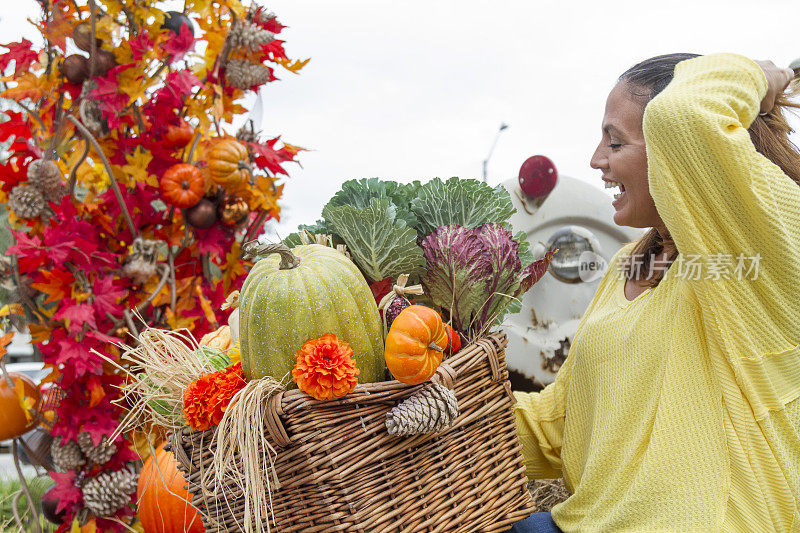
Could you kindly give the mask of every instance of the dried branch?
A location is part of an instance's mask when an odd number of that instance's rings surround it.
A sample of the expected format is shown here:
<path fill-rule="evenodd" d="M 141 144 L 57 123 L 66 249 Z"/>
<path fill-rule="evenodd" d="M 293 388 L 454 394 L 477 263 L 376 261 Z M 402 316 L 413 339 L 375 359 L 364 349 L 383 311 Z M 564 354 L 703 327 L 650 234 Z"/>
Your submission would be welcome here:
<path fill-rule="evenodd" d="M 133 237 L 140 237 L 139 233 L 134 224 L 123 198 L 115 177 L 108 161 L 101 147 L 91 132 L 72 115 L 67 115 L 67 117 L 76 127 L 84 138 L 86 140 L 92 144 L 102 161 L 109 176 L 112 189 L 120 205 L 121 210 L 131 233 Z"/>

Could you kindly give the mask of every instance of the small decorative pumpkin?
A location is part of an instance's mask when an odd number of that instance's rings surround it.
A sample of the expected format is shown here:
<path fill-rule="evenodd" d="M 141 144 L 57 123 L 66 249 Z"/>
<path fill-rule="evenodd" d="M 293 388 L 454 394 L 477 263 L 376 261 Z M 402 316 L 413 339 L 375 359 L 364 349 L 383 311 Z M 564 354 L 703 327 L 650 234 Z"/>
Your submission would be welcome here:
<path fill-rule="evenodd" d="M 193 165 L 181 163 L 172 166 L 165 172 L 161 179 L 160 184 L 161 191 L 165 201 L 169 204 L 179 208 L 188 208 L 196 205 L 203 197 L 205 186 L 204 180 L 199 169 Z"/>
<path fill-rule="evenodd" d="M 232 347 L 231 340 L 231 329 L 229 325 L 225 325 L 212 332 L 208 333 L 202 337 L 199 343 L 202 346 L 206 346 L 223 351 L 230 349 Z"/>
<path fill-rule="evenodd" d="M 138 516 L 147 533 L 201 533 L 205 531 L 200 515 L 191 504 L 192 496 L 185 488 L 186 481 L 177 468 L 177 462 L 172 453 L 164 450 L 163 444 L 146 461 L 139 477 L 137 493 L 138 507 Z"/>
<path fill-rule="evenodd" d="M 448 334 L 440 314 L 433 309 L 420 305 L 411 305 L 401 311 L 395 319 L 387 336 L 384 354 L 388 369 L 396 379 L 406 384 L 415 385 L 428 380 L 435 372 L 442 360 L 444 350 L 448 348 Z"/>
<path fill-rule="evenodd" d="M 186 146 L 192 141 L 194 134 L 190 125 L 184 119 L 179 119 L 178 125 L 171 125 L 167 127 L 166 133 L 162 139 L 163 146 L 173 149 L 178 148 L 182 148 Z"/>
<path fill-rule="evenodd" d="M 34 401 L 33 408 L 37 409 L 40 398 L 40 391 L 31 378 L 23 374 L 11 372 L 8 375 L 13 383 L 13 389 L 8 383 L 4 376 L 0 373 L 0 441 L 19 437 L 37 425 L 37 417 L 32 415 L 29 420 L 20 403 L 19 394 Z M 22 386 L 22 391 L 18 390 Z"/>
<path fill-rule="evenodd" d="M 444 353 L 453 354 L 458 352 L 461 348 L 461 340 L 459 334 L 448 324 L 444 324 L 447 331 L 448 339 L 448 347 Z"/>
<path fill-rule="evenodd" d="M 367 383 L 382 380 L 384 373 L 382 327 L 375 300 L 369 287 L 355 264 L 340 252 L 330 247 L 314 244 L 297 246 L 291 250 L 283 244 L 266 244 L 253 246 L 248 244 L 244 247 L 247 254 L 264 257 L 253 266 L 242 287 L 239 304 L 241 362 L 245 378 L 251 380 L 269 376 L 280 379 L 294 369 L 295 355 L 307 340 L 319 338 L 326 333 L 332 333 L 341 341 L 350 344 L 360 372 L 360 382 Z"/>
<path fill-rule="evenodd" d="M 245 146 L 233 139 L 225 139 L 216 143 L 207 155 L 209 173 L 212 181 L 224 187 L 228 190 L 234 190 L 249 180 L 252 171 L 249 161 L 249 155 Z"/>

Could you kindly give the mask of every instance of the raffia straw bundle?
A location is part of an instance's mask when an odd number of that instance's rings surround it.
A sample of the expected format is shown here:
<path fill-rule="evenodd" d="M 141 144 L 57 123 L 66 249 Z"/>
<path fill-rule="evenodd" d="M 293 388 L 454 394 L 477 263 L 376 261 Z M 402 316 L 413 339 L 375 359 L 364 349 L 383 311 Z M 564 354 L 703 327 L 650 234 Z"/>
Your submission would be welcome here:
<path fill-rule="evenodd" d="M 263 423 L 267 401 L 276 393 L 285 390 L 283 383 L 271 378 L 252 380 L 232 398 L 215 433 L 213 467 L 203 473 L 204 486 L 211 487 L 206 496 L 227 503 L 231 487 L 236 487 L 241 493 L 251 495 L 246 500 L 246 515 L 255 518 L 242 524 L 240 528 L 248 533 L 269 533 L 272 514 L 272 485 L 279 487 L 274 465 L 277 453 L 267 441 L 267 433 Z M 129 410 L 114 435 L 151 424 L 173 431 L 187 428 L 182 414 L 184 390 L 202 375 L 215 370 L 208 357 L 198 352 L 198 344 L 189 331 L 171 331 L 148 327 L 138 336 L 138 347 L 123 346 L 122 360 L 132 363 L 129 368 L 121 366 L 109 358 L 98 354 L 129 376 L 129 381 L 123 389 L 123 396 L 118 402 Z"/>
<path fill-rule="evenodd" d="M 197 353 L 198 343 L 188 330 L 178 331 L 170 331 L 147 327 L 138 335 L 138 347 L 122 345 L 123 353 L 121 357 L 122 361 L 131 363 L 127 369 L 103 354 L 99 354 L 129 377 L 129 381 L 123 389 L 123 397 L 116 402 L 129 410 L 114 435 L 149 423 L 170 430 L 180 429 L 186 424 L 182 414 L 184 389 L 203 374 L 213 370 L 209 358 Z"/>

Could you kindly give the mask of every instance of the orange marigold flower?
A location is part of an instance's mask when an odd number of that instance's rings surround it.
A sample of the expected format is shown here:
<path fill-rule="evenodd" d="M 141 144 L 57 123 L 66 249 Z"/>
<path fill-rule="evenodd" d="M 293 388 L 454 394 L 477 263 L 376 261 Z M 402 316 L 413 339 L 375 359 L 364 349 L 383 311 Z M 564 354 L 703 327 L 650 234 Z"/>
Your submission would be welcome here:
<path fill-rule="evenodd" d="M 342 397 L 352 391 L 357 384 L 360 371 L 357 367 L 350 344 L 338 340 L 334 334 L 328 333 L 317 339 L 308 339 L 296 353 L 296 363 L 293 370 L 293 378 L 301 390 L 318 400 L 328 400 Z"/>
<path fill-rule="evenodd" d="M 240 362 L 223 370 L 202 375 L 185 389 L 183 398 L 184 402 L 183 415 L 186 421 L 186 425 L 198 430 L 206 430 L 211 427 L 219 424 L 233 396 L 246 385 Z"/>

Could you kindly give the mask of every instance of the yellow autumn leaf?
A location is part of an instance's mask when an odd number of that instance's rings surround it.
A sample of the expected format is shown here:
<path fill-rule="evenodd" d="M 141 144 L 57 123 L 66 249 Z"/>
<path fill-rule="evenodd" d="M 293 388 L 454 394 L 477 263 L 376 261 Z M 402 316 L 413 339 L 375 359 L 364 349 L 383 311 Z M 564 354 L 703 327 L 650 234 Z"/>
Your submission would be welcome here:
<path fill-rule="evenodd" d="M 235 241 L 230 250 L 226 255 L 226 262 L 223 271 L 223 284 L 224 292 L 227 293 L 233 281 L 246 272 L 241 259 L 241 251 L 240 244 Z"/>
<path fill-rule="evenodd" d="M 12 315 L 24 315 L 24 310 L 21 304 L 17 303 L 10 303 L 12 304 L 7 304 L 0 308 L 0 317 Z"/>
<path fill-rule="evenodd" d="M 165 315 L 166 315 L 167 324 L 174 330 L 186 329 L 190 331 L 194 330 L 194 322 L 200 318 L 199 316 L 189 317 L 176 315 L 170 308 L 167 308 Z"/>
<path fill-rule="evenodd" d="M 295 74 L 299 74 L 299 71 L 309 63 L 310 58 L 303 60 L 292 60 L 288 58 L 276 58 L 275 62 L 279 64 L 289 71 Z"/>
<path fill-rule="evenodd" d="M 7 352 L 6 347 L 10 343 L 12 339 L 14 334 L 13 332 L 9 332 L 0 337 L 0 361 L 3 357 Z"/>
<path fill-rule="evenodd" d="M 25 395 L 25 390 L 24 383 L 21 378 L 14 379 L 14 391 L 17 397 L 20 406 L 24 413 L 27 420 L 29 421 L 33 420 L 33 414 L 36 403 L 35 399 Z"/>
<path fill-rule="evenodd" d="M 5 77 L 1 80 L 6 82 L 11 81 L 16 83 L 15 87 L 7 88 L 4 92 L 0 93 L 0 97 L 13 99 L 19 101 L 28 98 L 34 101 L 44 95 L 40 81 L 32 72 L 25 72 L 19 76 L 13 77 Z"/>
<path fill-rule="evenodd" d="M 125 158 L 128 164 L 121 167 L 125 175 L 125 179 L 126 183 L 145 182 L 151 186 L 158 188 L 159 184 L 157 177 L 146 170 L 153 157 L 151 153 L 145 149 L 139 146 L 133 154 L 126 154 Z"/>

